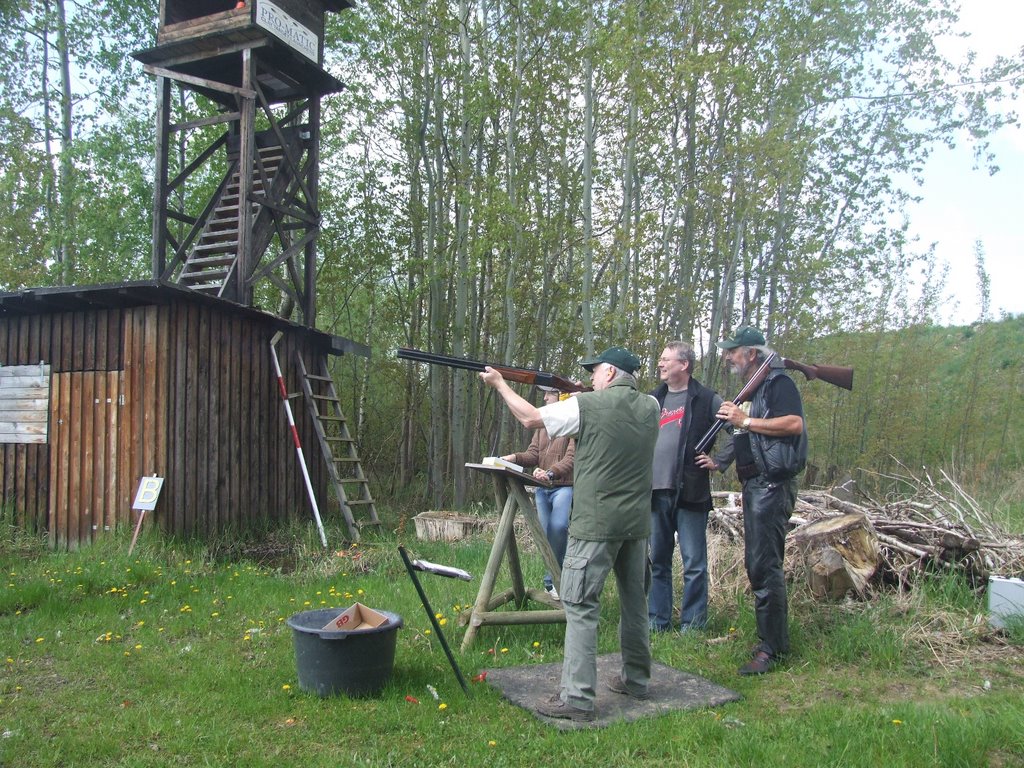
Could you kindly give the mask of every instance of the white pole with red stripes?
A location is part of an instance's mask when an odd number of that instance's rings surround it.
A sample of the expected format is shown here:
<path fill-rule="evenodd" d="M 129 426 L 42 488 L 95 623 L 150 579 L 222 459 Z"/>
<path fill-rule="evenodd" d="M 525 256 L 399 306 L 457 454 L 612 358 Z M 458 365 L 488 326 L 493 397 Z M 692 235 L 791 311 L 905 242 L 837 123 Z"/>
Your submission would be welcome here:
<path fill-rule="evenodd" d="M 278 383 L 279 391 L 286 413 L 289 426 L 307 491 L 322 544 L 327 549 L 327 542 L 317 503 L 309 476 L 307 467 L 302 450 L 299 436 L 295 424 L 286 388 L 276 352 L 276 345 L 284 333 L 279 331 L 272 338 L 270 344 L 272 358 Z"/>

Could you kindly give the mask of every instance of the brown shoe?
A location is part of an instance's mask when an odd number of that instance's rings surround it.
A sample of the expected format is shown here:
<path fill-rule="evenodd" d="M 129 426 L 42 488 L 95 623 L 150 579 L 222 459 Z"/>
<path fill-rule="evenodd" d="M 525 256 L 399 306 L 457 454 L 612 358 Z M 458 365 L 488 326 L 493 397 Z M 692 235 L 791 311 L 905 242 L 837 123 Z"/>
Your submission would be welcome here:
<path fill-rule="evenodd" d="M 586 710 L 571 706 L 562 701 L 558 693 L 549 698 L 538 701 L 535 706 L 535 710 L 540 714 L 546 717 L 581 722 L 593 722 L 595 715 L 593 710 Z"/>
<path fill-rule="evenodd" d="M 774 660 L 769 654 L 762 650 L 754 651 L 752 659 L 747 663 L 739 668 L 738 673 L 745 676 L 762 675 L 768 672 L 774 664 Z"/>
<path fill-rule="evenodd" d="M 620 675 L 616 674 L 606 679 L 606 687 L 611 691 L 617 694 L 630 696 L 638 700 L 647 700 L 649 697 L 649 693 L 646 689 L 643 693 L 635 693 L 628 690 Z"/>

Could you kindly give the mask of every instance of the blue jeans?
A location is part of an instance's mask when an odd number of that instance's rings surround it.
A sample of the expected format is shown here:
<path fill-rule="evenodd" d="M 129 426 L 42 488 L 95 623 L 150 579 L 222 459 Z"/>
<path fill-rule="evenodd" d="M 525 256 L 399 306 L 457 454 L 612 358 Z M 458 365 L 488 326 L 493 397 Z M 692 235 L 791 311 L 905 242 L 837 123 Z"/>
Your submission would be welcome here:
<path fill-rule="evenodd" d="M 673 598 L 672 570 L 675 538 L 678 537 L 683 569 L 683 594 L 680 610 L 680 630 L 703 628 L 707 621 L 708 579 L 706 536 L 708 511 L 699 512 L 683 508 L 671 508 L 675 492 L 671 490 L 655 490 L 652 495 L 652 526 L 650 544 L 652 579 L 648 600 L 649 624 L 653 630 L 663 631 L 671 629 Z"/>
<path fill-rule="evenodd" d="M 573 493 L 571 486 L 561 486 L 550 489 L 536 488 L 535 500 L 540 523 L 553 552 L 556 561 L 561 568 L 567 547 L 569 519 Z M 544 587 L 550 589 L 553 585 L 552 574 L 546 573 L 544 577 Z"/>

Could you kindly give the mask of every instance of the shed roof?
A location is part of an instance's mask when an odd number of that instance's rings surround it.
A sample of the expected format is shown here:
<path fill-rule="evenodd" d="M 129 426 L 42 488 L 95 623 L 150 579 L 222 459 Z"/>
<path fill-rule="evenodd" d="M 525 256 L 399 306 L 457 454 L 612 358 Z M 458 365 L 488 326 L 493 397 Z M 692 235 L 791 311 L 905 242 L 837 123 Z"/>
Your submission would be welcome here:
<path fill-rule="evenodd" d="M 326 352 L 337 355 L 354 354 L 370 358 L 370 347 L 351 340 L 306 327 L 264 311 L 159 280 L 137 281 L 94 285 L 28 288 L 12 292 L 0 292 L 0 318 L 13 316 L 36 315 L 47 313 L 129 308 L 152 305 L 165 305 L 181 302 L 211 307 L 227 313 L 270 323 L 280 330 L 307 335 Z"/>

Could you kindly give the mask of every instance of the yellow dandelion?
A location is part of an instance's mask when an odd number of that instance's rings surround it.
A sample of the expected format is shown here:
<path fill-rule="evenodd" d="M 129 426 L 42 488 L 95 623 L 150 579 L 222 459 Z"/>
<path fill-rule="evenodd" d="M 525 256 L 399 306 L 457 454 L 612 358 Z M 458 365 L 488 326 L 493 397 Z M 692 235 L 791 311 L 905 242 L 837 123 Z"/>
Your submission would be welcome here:
<path fill-rule="evenodd" d="M 890 722 L 895 725 L 898 726 L 902 725 L 902 721 L 899 719 L 894 719 Z"/>
<path fill-rule="evenodd" d="M 137 644 L 133 647 L 137 650 L 141 650 L 143 646 L 141 644 Z"/>
<path fill-rule="evenodd" d="M 496 745 L 496 741 L 494 740 L 489 740 L 488 742 L 488 746 L 491 747 L 495 747 Z"/>
<path fill-rule="evenodd" d="M 509 651 L 510 650 L 506 647 L 504 647 L 501 649 L 501 653 L 508 653 Z"/>
<path fill-rule="evenodd" d="M 439 625 L 443 627 L 447 624 L 447 619 L 442 617 L 439 621 Z"/>
<path fill-rule="evenodd" d="M 438 709 L 443 711 L 443 710 L 447 709 L 447 704 L 443 702 L 442 702 L 438 705 Z"/>
<path fill-rule="evenodd" d="M 539 648 L 540 646 L 540 645 L 539 641 L 534 641 L 532 645 L 535 648 Z"/>
<path fill-rule="evenodd" d="M 282 689 L 283 691 L 287 691 L 291 690 L 291 685 L 286 683 L 282 685 Z"/>

